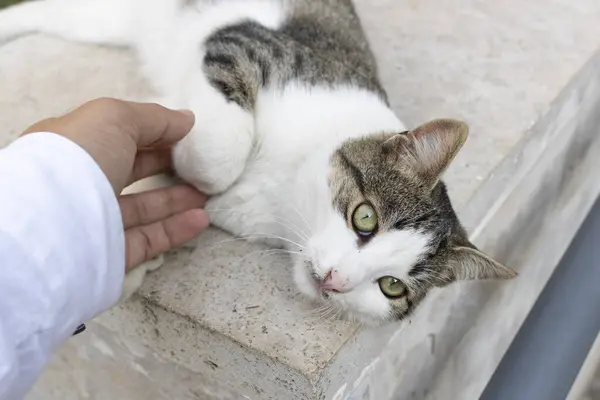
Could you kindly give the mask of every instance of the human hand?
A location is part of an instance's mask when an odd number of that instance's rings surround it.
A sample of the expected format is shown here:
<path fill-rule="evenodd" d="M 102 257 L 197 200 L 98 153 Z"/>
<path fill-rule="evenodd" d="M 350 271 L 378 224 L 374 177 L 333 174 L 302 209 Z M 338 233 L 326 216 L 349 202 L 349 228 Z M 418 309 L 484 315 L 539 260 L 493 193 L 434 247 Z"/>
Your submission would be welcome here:
<path fill-rule="evenodd" d="M 43 120 L 26 129 L 23 135 L 41 131 L 54 133 L 70 139 L 89 153 L 106 176 L 118 198 L 124 224 L 126 243 L 126 266 L 128 270 L 192 239 L 209 225 L 207 214 L 202 210 L 206 197 L 188 185 L 178 185 L 146 192 L 119 196 L 125 187 L 143 178 L 171 170 L 171 145 L 180 140 L 189 133 L 194 124 L 194 114 L 190 111 L 174 111 L 155 104 L 129 102 L 106 98 L 91 101 L 60 117 Z"/>

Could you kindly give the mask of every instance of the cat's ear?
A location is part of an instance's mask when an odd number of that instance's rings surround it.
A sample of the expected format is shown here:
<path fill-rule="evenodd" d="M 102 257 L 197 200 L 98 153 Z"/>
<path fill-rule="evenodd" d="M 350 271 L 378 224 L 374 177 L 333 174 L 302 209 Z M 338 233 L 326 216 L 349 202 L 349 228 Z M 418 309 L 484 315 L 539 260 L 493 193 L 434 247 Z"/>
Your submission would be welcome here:
<path fill-rule="evenodd" d="M 384 143 L 384 147 L 398 156 L 401 161 L 415 172 L 418 177 L 426 184 L 433 188 L 444 172 L 466 141 L 469 131 L 468 125 L 464 122 L 451 119 L 438 119 L 426 123 L 410 131 L 395 135 Z"/>
<path fill-rule="evenodd" d="M 476 280 L 499 279 L 510 279 L 517 276 L 517 272 L 497 262 L 477 249 L 466 247 L 454 247 L 449 250 L 447 261 L 455 280 Z"/>

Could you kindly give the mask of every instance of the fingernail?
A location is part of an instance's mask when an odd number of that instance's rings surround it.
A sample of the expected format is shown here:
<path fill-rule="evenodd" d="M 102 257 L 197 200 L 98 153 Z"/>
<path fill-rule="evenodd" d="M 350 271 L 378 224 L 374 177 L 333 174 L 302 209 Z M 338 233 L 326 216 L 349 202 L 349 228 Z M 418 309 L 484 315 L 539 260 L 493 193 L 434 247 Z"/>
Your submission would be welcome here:
<path fill-rule="evenodd" d="M 209 226 L 210 224 L 210 219 L 208 213 L 203 209 L 194 209 L 190 211 L 194 214 L 194 216 L 199 219 L 195 222 L 199 222 L 199 226 L 203 229 Z"/>
<path fill-rule="evenodd" d="M 177 110 L 187 116 L 191 117 L 195 117 L 195 115 L 193 111 L 186 109 Z"/>

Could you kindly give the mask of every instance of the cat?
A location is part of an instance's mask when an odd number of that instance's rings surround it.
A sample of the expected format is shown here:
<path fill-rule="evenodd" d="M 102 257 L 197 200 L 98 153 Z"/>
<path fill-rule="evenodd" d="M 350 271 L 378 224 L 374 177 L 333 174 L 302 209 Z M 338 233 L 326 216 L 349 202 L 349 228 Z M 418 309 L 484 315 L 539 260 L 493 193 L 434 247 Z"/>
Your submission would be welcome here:
<path fill-rule="evenodd" d="M 453 119 L 437 119 L 408 130 L 390 108 L 386 92 L 379 81 L 377 64 L 351 0 L 210 0 L 33 0 L 0 11 L 0 41 L 36 31 L 83 43 L 125 46 L 137 51 L 142 71 L 161 97 L 148 100 L 173 108 L 194 110 L 196 126 L 172 151 L 176 175 L 210 196 L 207 206 L 212 224 L 233 234 L 289 250 L 298 290 L 313 300 L 337 309 L 347 318 L 369 325 L 380 325 L 403 319 L 412 313 L 431 290 L 460 280 L 509 279 L 517 274 L 477 249 L 470 241 L 451 204 L 442 176 L 468 137 L 468 125 Z M 157 258 L 130 273 L 125 279 L 123 300 L 139 287 L 147 271 L 160 267 L 163 258 Z"/>

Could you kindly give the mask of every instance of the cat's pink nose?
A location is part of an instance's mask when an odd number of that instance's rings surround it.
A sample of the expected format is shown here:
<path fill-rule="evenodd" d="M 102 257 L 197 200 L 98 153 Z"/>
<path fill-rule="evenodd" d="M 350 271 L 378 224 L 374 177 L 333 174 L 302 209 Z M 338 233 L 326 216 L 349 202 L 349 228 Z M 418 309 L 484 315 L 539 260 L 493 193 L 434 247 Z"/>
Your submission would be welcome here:
<path fill-rule="evenodd" d="M 334 270 L 332 270 L 327 273 L 324 280 L 319 284 L 319 289 L 324 292 L 333 292 L 342 293 L 349 292 L 350 288 L 347 283 L 341 279 L 339 274 Z"/>

